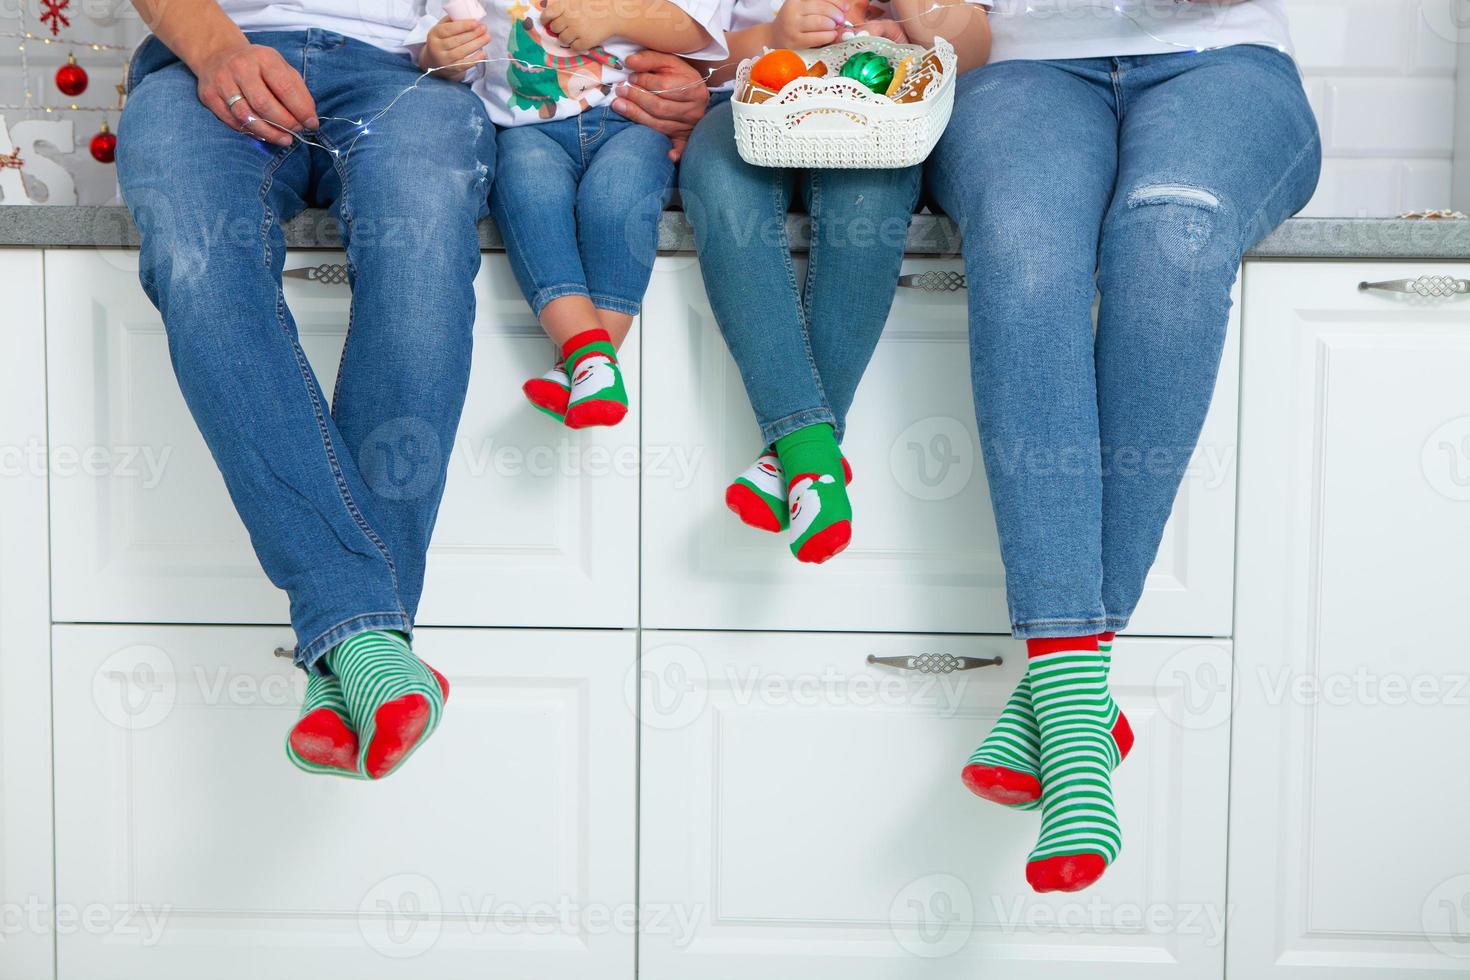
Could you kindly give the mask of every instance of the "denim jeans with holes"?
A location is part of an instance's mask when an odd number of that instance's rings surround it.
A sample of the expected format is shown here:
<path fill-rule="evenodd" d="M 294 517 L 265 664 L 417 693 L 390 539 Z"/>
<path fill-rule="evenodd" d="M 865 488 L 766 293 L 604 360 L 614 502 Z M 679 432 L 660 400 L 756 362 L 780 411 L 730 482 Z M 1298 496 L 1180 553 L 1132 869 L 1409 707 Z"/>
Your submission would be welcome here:
<path fill-rule="evenodd" d="M 1017 637 L 1075 636 L 1125 628 L 1139 598 L 1213 394 L 1237 272 L 1244 251 L 1309 201 L 1318 180 L 1321 153 L 1317 127 L 1293 61 L 1272 47 L 1239 46 L 1214 51 L 1063 61 L 1005 61 L 977 69 L 959 79 L 952 121 L 926 168 L 933 197 L 960 226 L 968 284 L 973 389 L 984 457 L 1005 568 L 1010 618 Z M 1092 307 L 1101 294 L 1095 334 Z"/>
<path fill-rule="evenodd" d="M 474 303 L 473 282 L 480 260 L 476 223 L 484 213 L 494 162 L 493 130 L 479 100 L 462 84 L 426 78 L 381 117 L 372 118 L 420 76 L 410 59 L 324 30 L 248 34 L 251 42 L 272 47 L 302 75 L 323 121 L 321 130 L 280 149 L 228 128 L 198 101 L 196 76 L 156 39 L 148 39 L 131 62 L 129 100 L 120 122 L 117 164 L 122 193 L 141 233 L 140 278 L 163 318 L 176 377 L 269 579 L 289 595 L 299 666 L 321 671 L 320 656 L 344 638 L 369 629 L 411 630 L 423 584 L 426 554 L 468 381 Z M 303 353 L 296 324 L 283 299 L 284 223 L 309 206 L 329 206 L 340 224 L 353 290 L 351 325 L 330 405 Z"/>

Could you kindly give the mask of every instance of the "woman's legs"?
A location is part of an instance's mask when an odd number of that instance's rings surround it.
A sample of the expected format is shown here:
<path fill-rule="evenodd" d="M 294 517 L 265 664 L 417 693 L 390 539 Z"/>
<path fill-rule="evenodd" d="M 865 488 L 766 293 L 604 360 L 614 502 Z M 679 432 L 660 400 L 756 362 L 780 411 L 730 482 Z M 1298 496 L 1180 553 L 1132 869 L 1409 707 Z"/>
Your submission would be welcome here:
<path fill-rule="evenodd" d="M 1122 75 L 1127 108 L 1121 127 L 1117 189 L 1103 227 L 1098 273 L 1102 298 L 1095 349 L 1101 443 L 1104 456 L 1102 512 L 1103 602 L 1111 631 L 1124 628 L 1140 596 L 1185 469 L 1194 450 L 1212 396 L 1229 314 L 1231 289 L 1244 251 L 1307 202 L 1316 184 L 1321 156 L 1315 122 L 1291 60 L 1270 48 L 1238 47 L 1203 54 L 1157 58 Z"/>
<path fill-rule="evenodd" d="M 982 68 L 960 79 L 952 121 L 929 164 L 928 174 L 938 203 L 961 227 L 969 289 L 972 374 L 978 422 L 1006 574 L 1013 633 L 1022 638 L 1076 636 L 1102 632 L 1101 481 L 1091 313 L 1098 238 L 1115 179 L 1117 122 L 1108 60 L 1059 63 L 1013 61 Z"/>

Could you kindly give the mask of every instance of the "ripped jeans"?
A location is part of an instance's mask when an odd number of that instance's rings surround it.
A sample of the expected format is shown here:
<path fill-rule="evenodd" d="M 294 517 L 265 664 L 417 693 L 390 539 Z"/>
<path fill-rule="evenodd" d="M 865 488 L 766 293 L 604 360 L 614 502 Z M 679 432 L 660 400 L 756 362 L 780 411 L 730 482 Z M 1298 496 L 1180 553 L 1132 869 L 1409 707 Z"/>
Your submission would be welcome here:
<path fill-rule="evenodd" d="M 1319 176 L 1321 142 L 1293 60 L 1270 47 L 1239 46 L 1210 52 L 1059 61 L 1004 61 L 970 72 L 959 81 L 953 118 L 926 171 L 934 199 L 960 225 L 968 280 L 972 379 L 983 452 L 1005 568 L 1010 617 L 1016 637 L 1068 636 L 1124 629 L 1137 603 L 1212 397 L 1227 327 L 1233 283 L 1244 251 L 1309 201 Z M 1092 305 L 1101 294 L 1095 331 Z"/>

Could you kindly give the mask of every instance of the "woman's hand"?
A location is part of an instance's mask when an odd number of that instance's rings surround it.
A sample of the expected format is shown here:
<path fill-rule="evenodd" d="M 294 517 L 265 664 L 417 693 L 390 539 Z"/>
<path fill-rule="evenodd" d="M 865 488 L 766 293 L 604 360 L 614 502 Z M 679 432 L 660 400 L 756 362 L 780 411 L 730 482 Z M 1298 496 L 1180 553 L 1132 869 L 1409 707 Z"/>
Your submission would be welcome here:
<path fill-rule="evenodd" d="M 705 113 L 709 96 L 705 76 L 678 57 L 654 51 L 641 51 L 627 57 L 626 64 L 636 72 L 626 84 L 619 86 L 612 109 L 622 115 L 668 136 L 674 145 L 668 156 L 676 162 L 680 159 L 691 132 Z"/>
<path fill-rule="evenodd" d="M 196 68 L 199 100 L 227 125 L 275 145 L 290 146 L 294 132 L 319 128 L 314 102 L 300 74 L 274 49 L 245 41 L 227 47 L 206 57 Z"/>
<path fill-rule="evenodd" d="M 431 28 L 419 57 L 419 66 L 426 70 L 434 70 L 435 75 L 454 81 L 462 81 L 472 66 L 485 60 L 484 50 L 489 42 L 488 28 L 481 21 L 457 20 L 445 17 Z"/>
<path fill-rule="evenodd" d="M 614 9 L 617 5 L 606 0 L 547 0 L 541 15 L 541 24 L 564 46 L 574 51 L 587 52 L 622 32 L 620 19 Z"/>
<path fill-rule="evenodd" d="M 846 8 L 835 0 L 786 0 L 779 9 L 772 25 L 774 47 L 797 49 L 820 47 L 838 41 L 843 31 L 849 29 Z"/>

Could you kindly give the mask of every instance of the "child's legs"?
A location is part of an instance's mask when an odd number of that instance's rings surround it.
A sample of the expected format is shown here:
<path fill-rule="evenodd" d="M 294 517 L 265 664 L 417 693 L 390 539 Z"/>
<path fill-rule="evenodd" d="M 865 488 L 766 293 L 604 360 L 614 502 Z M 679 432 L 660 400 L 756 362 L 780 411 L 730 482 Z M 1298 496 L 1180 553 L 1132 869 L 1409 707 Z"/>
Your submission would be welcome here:
<path fill-rule="evenodd" d="M 903 169 L 810 171 L 803 181 L 804 197 L 811 220 L 811 241 L 804 297 L 812 355 L 836 423 L 837 438 L 842 439 L 846 415 L 884 327 L 897 286 L 908 229 L 919 192 L 921 167 Z"/>
<path fill-rule="evenodd" d="M 598 144 L 583 176 L 577 197 L 577 232 L 581 258 L 592 303 L 596 308 L 597 322 L 607 330 L 616 346 L 621 344 L 641 306 L 656 255 L 659 219 L 670 196 L 675 167 L 667 156 L 671 145 L 667 137 L 645 126 L 632 123 L 608 111 L 604 123 L 609 135 Z"/>
<path fill-rule="evenodd" d="M 813 359 L 786 228 L 786 217 L 793 185 L 788 171 L 745 164 L 736 151 L 730 105 L 726 102 L 713 107 L 693 132 L 681 166 L 680 179 L 684 206 L 693 229 L 706 289 L 716 320 L 739 370 L 762 433 L 765 445 L 808 425 L 835 422 Z"/>
<path fill-rule="evenodd" d="M 570 151 L 557 128 L 571 126 L 574 147 L 576 119 L 500 129 L 498 136 L 498 167 L 491 195 L 491 212 L 505 241 L 508 259 L 520 289 L 552 340 L 560 345 L 596 322 L 577 243 L 576 208 L 578 185 L 583 170 L 580 159 Z"/>

